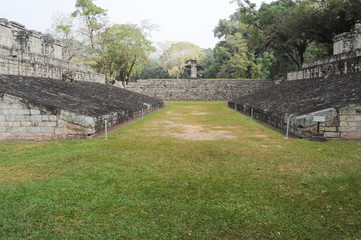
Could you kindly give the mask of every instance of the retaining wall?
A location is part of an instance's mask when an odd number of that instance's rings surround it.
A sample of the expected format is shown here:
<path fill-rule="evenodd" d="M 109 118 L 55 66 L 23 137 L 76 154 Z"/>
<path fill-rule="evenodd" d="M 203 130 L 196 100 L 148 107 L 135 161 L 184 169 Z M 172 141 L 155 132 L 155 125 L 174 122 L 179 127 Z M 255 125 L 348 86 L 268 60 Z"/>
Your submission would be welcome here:
<path fill-rule="evenodd" d="M 5 56 L 0 54 L 0 75 L 7 75 L 24 76 L 45 78 L 49 78 L 61 80 L 63 79 L 63 74 L 65 73 L 72 72 L 73 80 L 93 82 L 105 83 L 105 75 L 93 72 L 92 72 L 90 67 L 79 64 L 73 62 L 65 61 L 35 54 L 22 54 L 11 56 Z"/>
<path fill-rule="evenodd" d="M 274 85 L 274 82 L 270 80 L 214 80 L 192 79 L 188 79 L 184 80 L 140 80 L 131 83 L 126 87 L 128 90 L 165 100 L 182 101 L 224 101 L 242 96 L 248 94 L 250 94 L 260 89 L 267 88 Z"/>

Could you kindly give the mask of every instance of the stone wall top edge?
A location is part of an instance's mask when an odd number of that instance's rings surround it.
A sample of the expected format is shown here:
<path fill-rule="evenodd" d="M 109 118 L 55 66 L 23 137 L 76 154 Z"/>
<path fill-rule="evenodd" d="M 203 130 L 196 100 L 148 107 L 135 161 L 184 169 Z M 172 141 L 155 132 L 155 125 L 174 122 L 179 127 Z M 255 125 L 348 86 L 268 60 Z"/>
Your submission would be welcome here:
<path fill-rule="evenodd" d="M 335 36 L 334 35 L 333 42 L 335 42 L 340 41 L 346 39 L 352 40 L 357 33 L 353 32 L 345 32 L 340 34 L 339 34 Z"/>
<path fill-rule="evenodd" d="M 361 56 L 361 48 L 356 49 L 356 50 L 348 52 L 336 54 L 322 59 L 306 63 L 304 63 L 302 67 L 303 69 L 306 68 L 313 67 L 318 65 L 336 62 L 338 61 L 356 57 Z"/>
<path fill-rule="evenodd" d="M 184 81 L 218 81 L 222 82 L 223 81 L 274 81 L 270 79 L 140 79 L 136 81 L 160 81 L 158 82 L 167 81 L 171 82 Z"/>

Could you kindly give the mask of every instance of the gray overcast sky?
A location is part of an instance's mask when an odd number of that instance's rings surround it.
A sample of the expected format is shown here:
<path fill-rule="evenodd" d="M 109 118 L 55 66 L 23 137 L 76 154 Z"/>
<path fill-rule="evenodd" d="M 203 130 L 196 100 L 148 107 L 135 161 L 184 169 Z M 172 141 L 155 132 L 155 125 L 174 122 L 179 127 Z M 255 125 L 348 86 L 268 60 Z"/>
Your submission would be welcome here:
<path fill-rule="evenodd" d="M 141 20 L 151 20 L 151 22 L 159 26 L 159 31 L 154 32 L 151 40 L 155 42 L 172 41 L 188 41 L 196 44 L 203 48 L 213 48 L 218 41 L 213 36 L 213 30 L 219 20 L 226 18 L 236 10 L 237 6 L 234 2 L 232 5 L 229 0 L 95 0 L 94 3 L 103 8 L 108 10 L 108 15 L 112 23 L 134 23 L 139 24 Z M 74 11 L 74 7 L 76 0 L 0 0 L 1 4 L 0 11 L 0 18 L 6 18 L 11 21 L 15 21 L 24 25 L 29 29 L 44 32 L 50 27 L 54 13 L 61 12 L 70 13 Z M 259 7 L 262 0 L 254 0 Z M 264 1 L 269 3 L 269 0 Z"/>

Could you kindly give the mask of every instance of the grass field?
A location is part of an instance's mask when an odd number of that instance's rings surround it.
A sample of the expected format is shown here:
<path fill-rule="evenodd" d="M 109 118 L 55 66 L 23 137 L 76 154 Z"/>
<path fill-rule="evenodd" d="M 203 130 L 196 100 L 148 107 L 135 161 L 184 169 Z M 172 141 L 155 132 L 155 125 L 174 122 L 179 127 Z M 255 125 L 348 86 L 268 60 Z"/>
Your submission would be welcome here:
<path fill-rule="evenodd" d="M 224 102 L 173 102 L 163 109 L 110 134 L 108 142 L 100 138 L 80 141 L 50 142 L 0 143 L 0 239 L 308 239 L 361 239 L 361 141 L 333 141 L 319 143 L 296 139 L 285 140 L 282 135 L 226 107 Z"/>

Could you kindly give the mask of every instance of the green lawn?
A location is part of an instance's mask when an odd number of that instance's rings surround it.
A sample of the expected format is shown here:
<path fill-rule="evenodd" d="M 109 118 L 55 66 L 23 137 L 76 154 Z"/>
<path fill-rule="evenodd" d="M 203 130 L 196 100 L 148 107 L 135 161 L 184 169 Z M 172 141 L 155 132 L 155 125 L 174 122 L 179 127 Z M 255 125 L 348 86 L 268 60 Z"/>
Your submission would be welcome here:
<path fill-rule="evenodd" d="M 361 239 L 361 141 L 333 141 L 319 143 L 296 139 L 285 140 L 282 135 L 228 108 L 224 102 L 169 102 L 167 108 L 151 114 L 140 120 L 110 134 L 108 142 L 100 138 L 80 141 L 52 142 L 0 143 L 0 239 L 227 239 Z"/>

